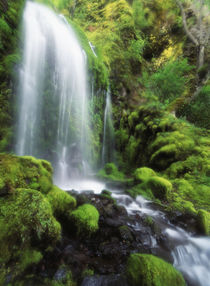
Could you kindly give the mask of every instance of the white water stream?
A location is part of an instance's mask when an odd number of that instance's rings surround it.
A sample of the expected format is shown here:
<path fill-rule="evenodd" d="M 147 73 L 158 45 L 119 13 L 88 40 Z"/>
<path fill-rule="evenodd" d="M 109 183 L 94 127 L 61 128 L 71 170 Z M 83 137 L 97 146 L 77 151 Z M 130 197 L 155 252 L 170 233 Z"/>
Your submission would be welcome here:
<path fill-rule="evenodd" d="M 102 165 L 103 167 L 106 163 L 113 162 L 115 161 L 114 154 L 115 142 L 114 135 L 114 128 L 112 114 L 112 106 L 110 90 L 108 89 L 107 93 L 106 94 L 106 102 L 104 116 L 104 129 L 103 136 L 102 155 Z"/>
<path fill-rule="evenodd" d="M 119 190 L 107 188 L 112 192 L 112 197 L 116 199 L 117 203 L 125 207 L 129 215 L 137 215 L 135 214 L 143 215 L 145 214 L 151 216 L 158 224 L 163 225 L 161 229 L 164 236 L 166 236 L 171 252 L 173 259 L 173 263 L 176 268 L 182 272 L 190 286 L 210 286 L 210 237 L 193 237 L 184 230 L 171 224 L 164 213 L 158 210 L 154 210 L 151 206 L 151 202 L 140 196 L 138 196 L 135 200 L 128 195 Z M 94 182 L 93 180 L 90 186 L 87 181 L 83 183 L 82 188 L 78 186 L 74 185 L 75 189 L 81 192 L 82 190 L 91 190 L 91 186 L 95 194 L 99 194 L 103 189 L 107 189 L 105 183 L 96 181 L 96 188 L 94 191 Z M 151 247 L 158 247 L 155 237 L 151 237 Z M 141 230 L 140 224 L 136 223 L 135 225 L 130 225 L 136 230 Z"/>
<path fill-rule="evenodd" d="M 117 199 L 117 202 L 125 207 L 128 213 L 128 214 L 132 214 L 139 213 L 146 214 L 154 218 L 154 220 L 161 221 L 165 224 L 168 225 L 164 231 L 170 244 L 172 240 L 174 247 L 172 250 L 172 254 L 174 261 L 174 265 L 177 269 L 181 271 L 189 283 L 194 286 L 210 286 L 210 237 L 193 237 L 181 228 L 176 227 L 170 223 L 163 212 L 155 210 L 149 207 L 150 202 L 139 196 L 134 201 L 130 196 L 126 195 L 120 193 L 115 191 L 112 196 Z"/>

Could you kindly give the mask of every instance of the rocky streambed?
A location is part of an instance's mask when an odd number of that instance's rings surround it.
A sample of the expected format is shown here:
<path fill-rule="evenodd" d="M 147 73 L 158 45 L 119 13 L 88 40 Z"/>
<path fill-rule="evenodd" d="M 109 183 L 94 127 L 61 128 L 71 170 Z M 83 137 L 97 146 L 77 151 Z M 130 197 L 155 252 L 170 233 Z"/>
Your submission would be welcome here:
<path fill-rule="evenodd" d="M 139 196 L 135 200 L 120 190 L 112 189 L 112 192 L 104 191 L 100 194 L 95 194 L 94 191 L 68 191 L 71 195 L 75 196 L 78 206 L 87 203 L 94 205 L 99 212 L 99 230 L 91 236 L 82 235 L 78 236 L 66 220 L 62 221 L 63 229 L 63 236 L 61 241 L 54 250 L 46 255 L 36 269 L 37 274 L 42 277 L 52 277 L 59 282 L 65 279 L 67 271 L 59 265 L 64 265 L 70 268 L 73 274 L 74 279 L 82 286 L 125 286 L 129 285 L 125 275 L 127 259 L 131 253 L 145 253 L 154 255 L 160 257 L 169 262 L 182 272 L 186 281 L 188 286 L 206 286 L 210 285 L 210 276 L 209 272 L 210 262 L 210 239 L 206 238 L 196 237 L 196 222 L 194 218 L 181 215 L 180 213 L 172 214 L 166 214 L 157 207 L 154 203 L 147 201 Z"/>

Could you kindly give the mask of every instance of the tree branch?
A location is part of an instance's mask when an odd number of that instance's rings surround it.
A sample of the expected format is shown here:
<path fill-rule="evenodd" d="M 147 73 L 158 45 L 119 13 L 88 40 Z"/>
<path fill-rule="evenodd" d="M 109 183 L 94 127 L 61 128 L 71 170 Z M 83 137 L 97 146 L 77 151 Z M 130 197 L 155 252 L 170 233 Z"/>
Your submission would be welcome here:
<path fill-rule="evenodd" d="M 177 3 L 180 8 L 183 22 L 184 29 L 187 35 L 196 46 L 199 46 L 199 44 L 197 40 L 189 30 L 187 26 L 186 16 L 184 10 L 184 9 L 180 1 L 178 0 L 176 0 Z"/>

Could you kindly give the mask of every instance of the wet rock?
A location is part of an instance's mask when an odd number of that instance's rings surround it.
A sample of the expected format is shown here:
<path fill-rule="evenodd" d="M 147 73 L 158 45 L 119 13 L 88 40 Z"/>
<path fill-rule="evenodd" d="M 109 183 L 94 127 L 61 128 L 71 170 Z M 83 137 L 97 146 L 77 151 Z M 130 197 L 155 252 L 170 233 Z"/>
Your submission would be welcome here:
<path fill-rule="evenodd" d="M 82 286 L 128 286 L 128 284 L 125 277 L 121 275 L 117 274 L 115 275 L 99 276 L 85 277 L 81 285 Z"/>
<path fill-rule="evenodd" d="M 118 230 L 119 230 L 119 234 L 121 239 L 125 241 L 130 241 L 131 243 L 134 239 L 132 235 L 131 231 L 128 226 L 124 225 L 125 226 L 120 226 Z"/>
<path fill-rule="evenodd" d="M 54 276 L 54 279 L 58 281 L 62 281 L 66 278 L 66 274 L 67 272 L 65 268 L 66 267 L 63 267 L 59 268 L 56 272 Z"/>

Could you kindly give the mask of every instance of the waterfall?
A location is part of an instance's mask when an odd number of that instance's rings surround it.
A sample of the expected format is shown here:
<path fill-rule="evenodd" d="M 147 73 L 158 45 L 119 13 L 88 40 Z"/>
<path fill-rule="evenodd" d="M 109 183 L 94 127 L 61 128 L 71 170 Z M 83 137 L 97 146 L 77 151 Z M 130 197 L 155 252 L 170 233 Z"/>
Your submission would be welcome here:
<path fill-rule="evenodd" d="M 107 93 L 106 94 L 106 102 L 104 116 L 104 129 L 103 136 L 102 155 L 102 165 L 104 166 L 106 163 L 115 161 L 114 154 L 115 143 L 114 136 L 114 128 L 112 114 L 112 107 L 110 90 L 108 89 Z"/>
<path fill-rule="evenodd" d="M 19 155 L 32 155 L 38 157 L 45 158 L 53 162 L 55 170 L 55 183 L 61 185 L 68 181 L 70 177 L 81 176 L 88 167 L 91 156 L 90 129 L 88 115 L 88 108 L 89 98 L 87 85 L 86 64 L 86 55 L 82 49 L 72 29 L 66 20 L 62 15 L 58 16 L 48 8 L 40 4 L 28 1 L 24 10 L 23 23 L 24 30 L 23 35 L 24 44 L 23 51 L 23 59 L 19 74 L 18 114 L 17 123 L 17 131 L 15 151 Z"/>

